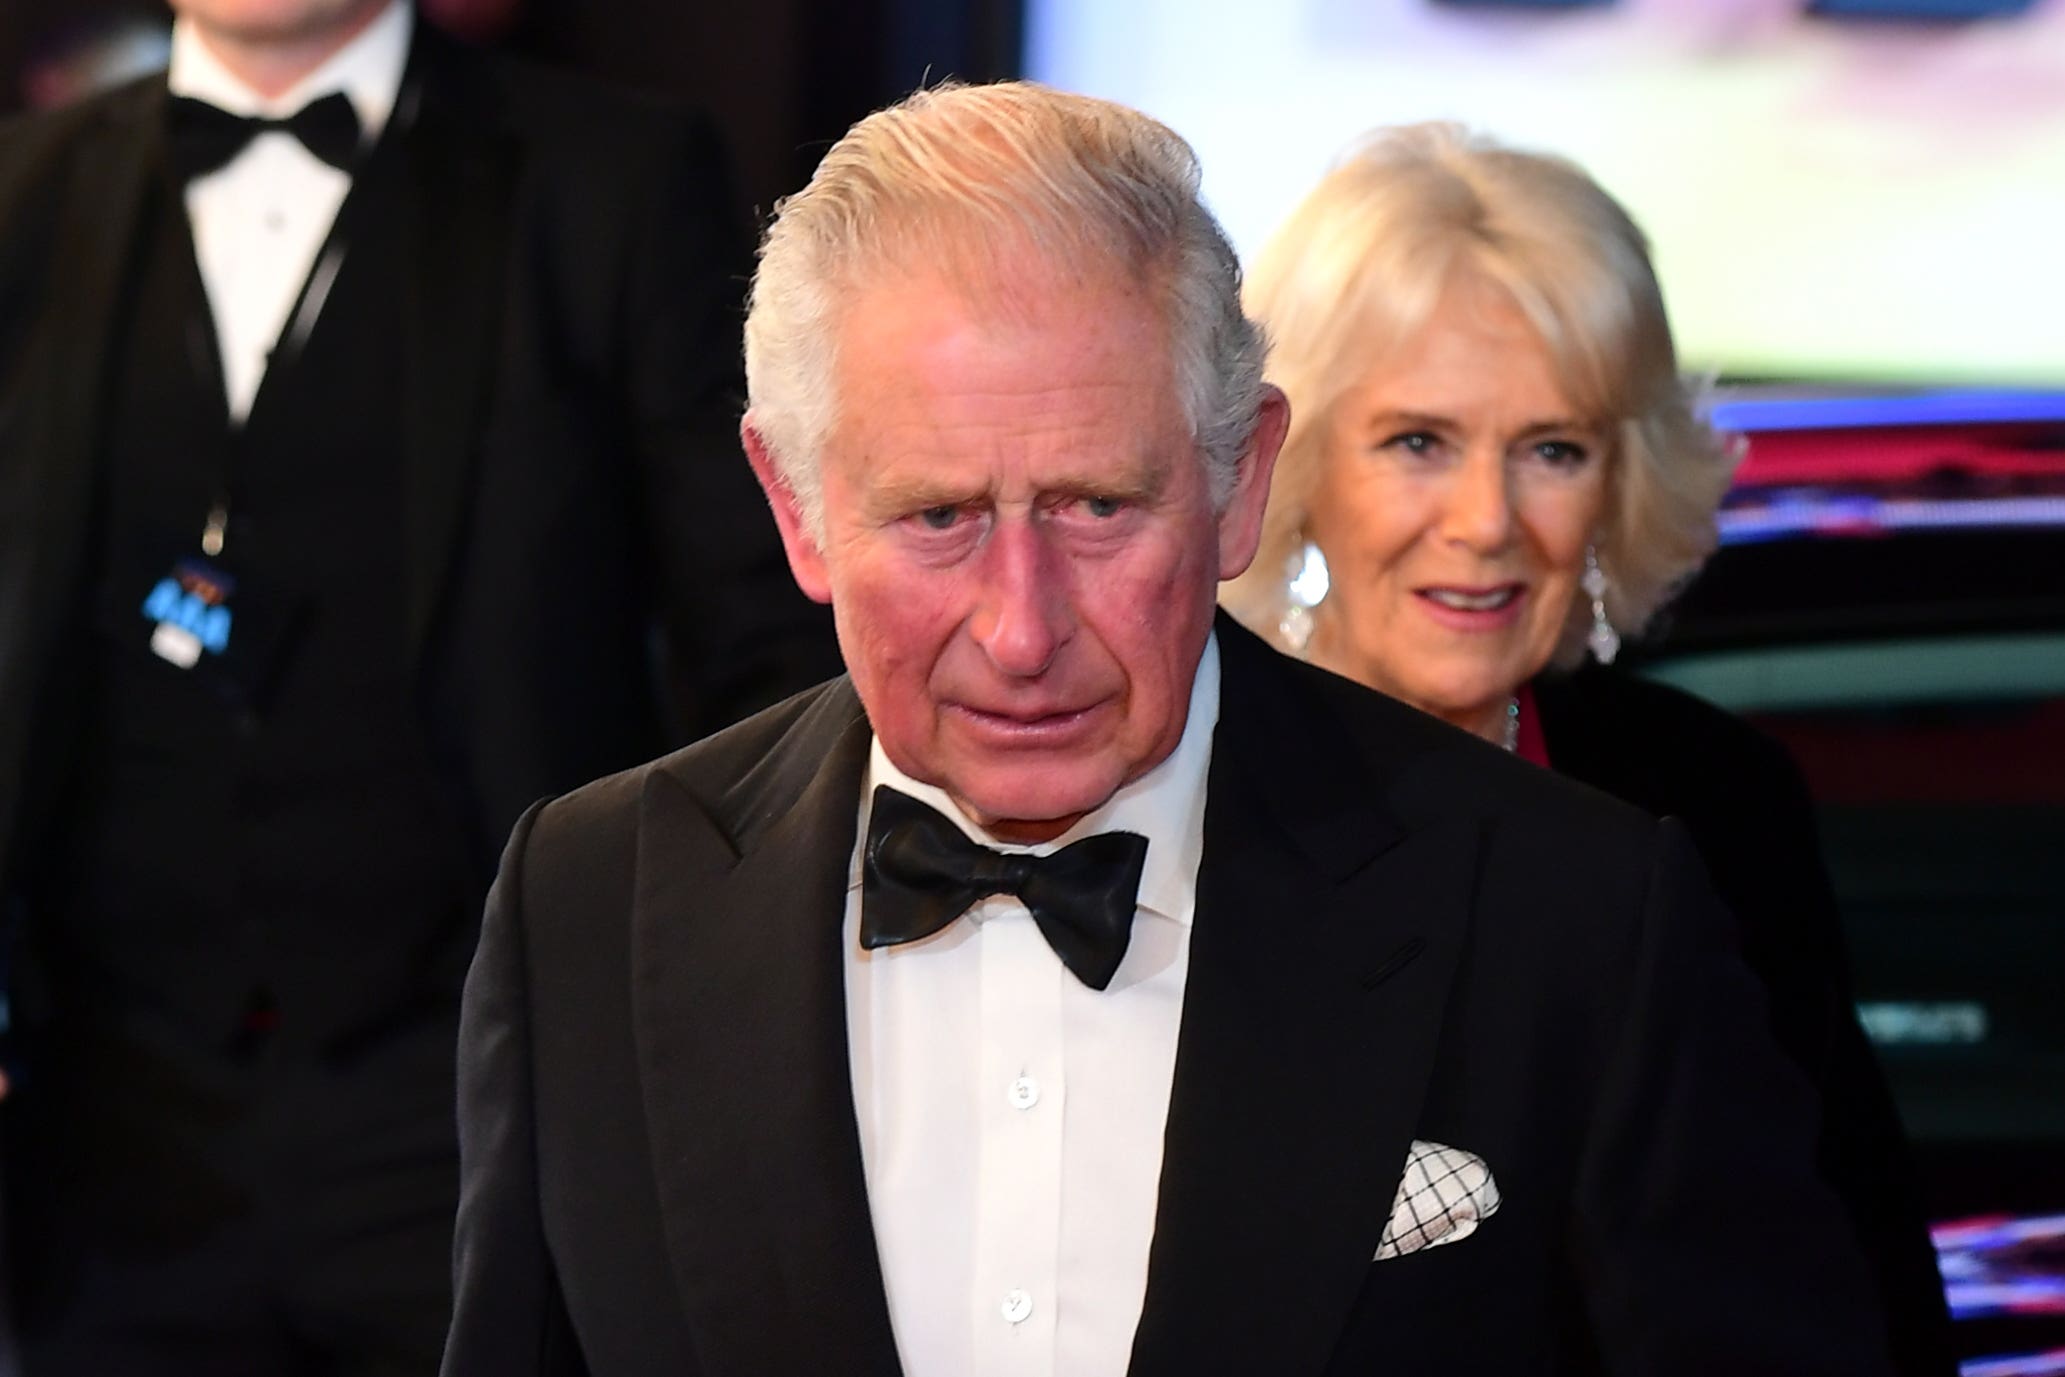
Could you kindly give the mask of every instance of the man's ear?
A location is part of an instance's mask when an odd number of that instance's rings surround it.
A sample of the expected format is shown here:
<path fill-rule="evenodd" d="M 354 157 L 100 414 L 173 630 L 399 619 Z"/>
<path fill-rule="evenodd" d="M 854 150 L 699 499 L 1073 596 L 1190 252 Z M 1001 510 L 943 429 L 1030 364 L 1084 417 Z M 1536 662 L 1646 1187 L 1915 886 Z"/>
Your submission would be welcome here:
<path fill-rule="evenodd" d="M 800 589 L 815 602 L 830 604 L 831 586 L 824 554 L 808 530 L 793 490 L 782 476 L 750 413 L 741 422 L 741 439 L 750 463 L 772 509 L 792 574 Z"/>
<path fill-rule="evenodd" d="M 1275 463 L 1287 433 L 1290 416 L 1289 401 L 1278 387 L 1264 384 L 1254 435 L 1238 463 L 1234 487 L 1218 519 L 1220 580 L 1232 579 L 1247 569 L 1257 552 Z"/>

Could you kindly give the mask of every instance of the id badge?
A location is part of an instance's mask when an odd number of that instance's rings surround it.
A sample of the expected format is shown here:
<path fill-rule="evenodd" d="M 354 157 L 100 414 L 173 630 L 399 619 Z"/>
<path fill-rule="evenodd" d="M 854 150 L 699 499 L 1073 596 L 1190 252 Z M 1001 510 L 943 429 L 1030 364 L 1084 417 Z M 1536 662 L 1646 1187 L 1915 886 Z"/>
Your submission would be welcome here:
<path fill-rule="evenodd" d="M 154 625 L 149 644 L 154 655 L 182 669 L 191 669 L 205 656 L 221 657 L 229 648 L 233 618 L 230 601 L 236 587 L 235 578 L 211 561 L 198 557 L 184 557 L 175 562 L 171 572 L 154 583 L 141 604 L 141 616 Z"/>

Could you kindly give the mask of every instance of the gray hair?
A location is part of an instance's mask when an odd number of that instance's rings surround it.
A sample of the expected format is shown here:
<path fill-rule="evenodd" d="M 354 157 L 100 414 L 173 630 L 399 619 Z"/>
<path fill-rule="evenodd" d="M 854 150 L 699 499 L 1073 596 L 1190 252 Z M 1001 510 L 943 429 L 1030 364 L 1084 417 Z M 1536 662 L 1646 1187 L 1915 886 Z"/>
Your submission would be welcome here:
<path fill-rule="evenodd" d="M 781 203 L 762 243 L 745 331 L 749 418 L 815 539 L 823 536 L 820 452 L 837 419 L 835 346 L 842 296 L 894 269 L 955 273 L 972 292 L 998 277 L 1004 247 L 1029 248 L 1050 264 L 1107 266 L 1158 289 L 1165 302 L 1175 385 L 1207 468 L 1214 505 L 1223 507 L 1260 415 L 1266 342 L 1241 308 L 1238 257 L 1199 197 L 1198 163 L 1189 145 L 1166 126 L 1122 105 L 1021 82 L 925 89 L 859 122 L 829 150 L 805 188 Z"/>
<path fill-rule="evenodd" d="M 1335 405 L 1358 381 L 1413 337 L 1458 276 L 1502 290 L 1534 325 L 1568 398 L 1613 435 L 1607 501 L 1597 542 L 1611 620 L 1626 634 L 1638 632 L 1716 546 L 1716 512 L 1739 455 L 1700 418 L 1678 369 L 1665 309 L 1644 236 L 1625 210 L 1576 165 L 1562 158 L 1508 149 L 1454 125 L 1435 123 L 1377 131 L 1349 152 L 1280 227 L 1255 264 L 1247 300 L 1274 342 L 1271 376 L 1292 401 L 1292 425 L 1276 466 L 1260 549 L 1248 573 L 1225 589 L 1227 607 L 1253 628 L 1278 640 L 1290 560 L 1301 546 Z M 1581 655 L 1589 608 L 1574 604 L 1555 659 L 1568 665 Z"/>

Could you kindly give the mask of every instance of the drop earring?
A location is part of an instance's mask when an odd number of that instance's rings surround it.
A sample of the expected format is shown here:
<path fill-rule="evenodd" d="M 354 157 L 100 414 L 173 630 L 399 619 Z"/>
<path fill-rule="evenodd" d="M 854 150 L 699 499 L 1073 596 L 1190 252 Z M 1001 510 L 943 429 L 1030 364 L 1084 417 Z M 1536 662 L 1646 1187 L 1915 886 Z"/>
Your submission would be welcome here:
<path fill-rule="evenodd" d="M 1588 544 L 1585 553 L 1585 566 L 1580 585 L 1591 600 L 1591 624 L 1586 637 L 1586 644 L 1594 658 L 1603 665 L 1610 665 L 1617 656 L 1622 640 L 1608 618 L 1604 599 L 1609 587 L 1608 577 L 1598 562 L 1596 547 Z"/>
<path fill-rule="evenodd" d="M 1324 555 L 1316 545 L 1308 539 L 1288 557 L 1285 568 L 1285 605 L 1278 628 L 1283 645 L 1292 655 L 1303 658 L 1311 639 L 1316 608 L 1325 600 L 1330 588 L 1330 578 Z"/>

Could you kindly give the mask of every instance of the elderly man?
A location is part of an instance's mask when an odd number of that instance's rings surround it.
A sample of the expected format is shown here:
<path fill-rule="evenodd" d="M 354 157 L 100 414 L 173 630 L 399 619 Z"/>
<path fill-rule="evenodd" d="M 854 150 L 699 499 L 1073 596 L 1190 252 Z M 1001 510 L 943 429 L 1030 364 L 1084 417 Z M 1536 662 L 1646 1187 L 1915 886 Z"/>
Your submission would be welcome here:
<path fill-rule="evenodd" d="M 747 446 L 804 591 L 832 605 L 851 674 L 686 751 L 534 809 L 511 840 L 468 988 L 462 1051 L 463 1196 L 449 1374 L 1258 1374 L 1514 1372 L 1861 1374 L 1880 1370 L 1861 1268 L 1810 1169 L 1811 1126 L 1682 836 L 1381 697 L 1273 654 L 1213 612 L 1215 586 L 1249 561 L 1287 406 L 1261 379 L 1262 341 L 1239 310 L 1234 256 L 1197 198 L 1190 150 L 1163 126 L 1109 103 L 1010 85 L 926 92 L 855 127 L 768 233 L 748 324 Z"/>

